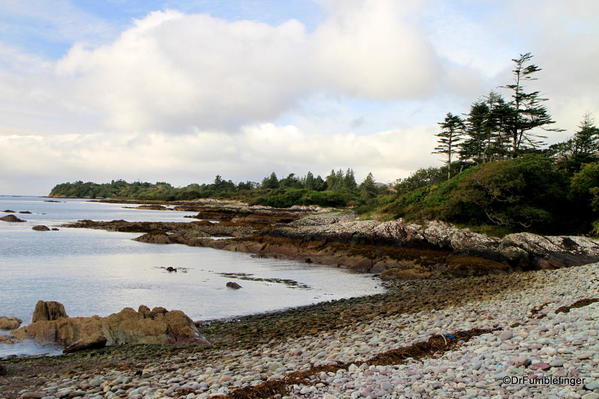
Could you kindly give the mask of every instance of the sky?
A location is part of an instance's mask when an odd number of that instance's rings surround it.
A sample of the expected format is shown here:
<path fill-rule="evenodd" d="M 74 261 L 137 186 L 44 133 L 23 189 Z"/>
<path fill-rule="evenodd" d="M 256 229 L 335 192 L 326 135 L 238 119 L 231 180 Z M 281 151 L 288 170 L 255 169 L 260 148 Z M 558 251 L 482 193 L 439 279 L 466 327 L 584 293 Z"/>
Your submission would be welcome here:
<path fill-rule="evenodd" d="M 586 112 L 599 117 L 599 2 L 592 0 L 505 0 L 211 0 L 0 0 L 0 194 L 47 194 L 55 184 L 77 180 L 103 182 L 121 178 L 130 181 L 167 181 L 176 186 L 212 181 L 217 174 L 234 181 L 259 181 L 274 170 L 278 175 L 314 173 L 326 175 L 332 169 L 353 168 L 361 180 L 371 171 L 379 182 L 392 182 L 420 168 L 441 165 L 442 157 L 432 154 L 439 123 L 447 112 L 466 113 L 472 102 L 511 81 L 512 58 L 529 51 L 542 70 L 531 86 L 550 100 L 545 103 L 562 133 L 549 133 L 548 142 L 563 141 L 572 135 Z"/>

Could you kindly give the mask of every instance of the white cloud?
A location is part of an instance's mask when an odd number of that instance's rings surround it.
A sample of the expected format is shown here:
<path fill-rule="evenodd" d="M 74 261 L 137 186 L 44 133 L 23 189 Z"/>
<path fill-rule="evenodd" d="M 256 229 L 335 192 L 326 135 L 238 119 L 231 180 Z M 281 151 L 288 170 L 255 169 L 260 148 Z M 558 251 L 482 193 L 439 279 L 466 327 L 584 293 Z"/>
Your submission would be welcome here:
<path fill-rule="evenodd" d="M 411 10 L 413 5 L 403 2 L 383 0 L 347 1 L 327 1 L 331 13 L 330 18 L 318 28 L 314 36 L 318 69 L 327 83 L 348 94 L 383 99 L 411 98 L 429 95 L 437 88 L 441 73 L 439 61 L 423 30 L 406 18 L 406 11 Z"/>
<path fill-rule="evenodd" d="M 299 21 L 290 20 L 278 26 L 248 21 L 230 22 L 206 15 L 187 15 L 174 11 L 154 12 L 138 21 L 115 41 L 104 46 L 91 48 L 76 44 L 57 66 L 57 71 L 75 92 L 80 102 L 105 113 L 112 128 L 133 130 L 157 129 L 183 132 L 195 127 L 235 129 L 244 124 L 271 120 L 290 108 L 308 94 L 324 90 L 380 99 L 393 99 L 431 94 L 439 80 L 439 68 L 434 52 L 419 29 L 404 20 L 399 3 L 389 0 L 360 0 L 348 5 L 333 7 L 329 18 L 311 34 Z"/>
<path fill-rule="evenodd" d="M 0 6 L 59 28 L 53 35 L 68 38 L 78 37 L 77 43 L 56 63 L 0 42 L 0 192 L 45 192 L 58 181 L 78 179 L 105 180 L 116 178 L 172 181 L 177 184 L 211 180 L 216 173 L 235 179 L 257 179 L 271 171 L 328 173 L 329 169 L 353 167 L 363 177 L 370 169 L 379 180 L 391 181 L 421 167 L 439 163 L 431 153 L 437 123 L 446 112 L 466 112 L 470 102 L 509 81 L 510 58 L 530 50 L 543 70 L 536 87 L 551 100 L 547 103 L 559 126 L 572 131 L 585 112 L 593 112 L 599 119 L 599 80 L 596 76 L 599 3 L 589 0 L 546 0 L 541 7 L 535 1 L 514 1 L 503 3 L 463 0 L 449 3 L 438 0 L 319 0 L 329 13 L 322 23 L 310 30 L 293 18 L 277 26 L 251 21 L 230 21 L 205 15 L 167 11 L 152 12 L 116 36 L 100 22 L 71 8 L 66 0 L 58 1 L 55 15 L 46 16 L 49 3 L 37 13 L 29 4 L 10 0 Z"/>
<path fill-rule="evenodd" d="M 187 135 L 180 135 L 174 140 L 170 134 L 158 133 L 114 136 L 101 134 L 40 136 L 24 134 L 0 136 L 0 192 L 12 192 L 46 194 L 55 183 L 77 179 L 99 181 L 108 181 L 118 178 L 155 181 L 167 180 L 175 184 L 187 184 L 200 181 L 210 181 L 217 174 L 236 180 L 256 180 L 275 170 L 280 176 L 293 172 L 301 174 L 310 170 L 319 174 L 327 174 L 331 168 L 353 168 L 360 179 L 372 170 L 378 180 L 390 182 L 409 173 L 413 168 L 429 166 L 435 159 L 430 153 L 433 133 L 430 128 L 422 127 L 404 131 L 388 131 L 366 136 L 351 134 L 322 135 L 306 133 L 293 126 L 276 126 L 268 123 L 245 128 L 237 136 L 215 132 L 203 132 Z M 414 147 L 426 149 L 428 156 L 415 152 Z M 46 182 L 41 186 L 30 182 Z"/>

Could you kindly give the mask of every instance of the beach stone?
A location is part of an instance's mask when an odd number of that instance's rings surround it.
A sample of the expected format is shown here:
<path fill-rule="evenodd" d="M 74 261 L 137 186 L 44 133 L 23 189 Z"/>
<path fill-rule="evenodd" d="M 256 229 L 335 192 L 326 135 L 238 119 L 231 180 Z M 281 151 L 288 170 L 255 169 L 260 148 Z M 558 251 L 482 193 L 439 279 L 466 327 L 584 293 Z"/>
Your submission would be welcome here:
<path fill-rule="evenodd" d="M 40 399 L 45 397 L 46 395 L 45 393 L 41 392 L 37 392 L 33 391 L 35 392 L 26 392 L 19 396 L 19 399 Z"/>
<path fill-rule="evenodd" d="M 543 362 L 538 362 L 540 363 L 535 363 L 530 366 L 531 369 L 536 370 L 543 370 L 543 371 L 547 370 L 552 367 L 548 364 Z"/>
<path fill-rule="evenodd" d="M 511 339 L 513 336 L 513 332 L 509 330 L 505 331 L 502 331 L 500 335 L 500 339 L 504 341 L 507 340 Z"/>
<path fill-rule="evenodd" d="M 599 399 L 599 393 L 596 393 L 592 392 L 587 394 L 586 394 L 581 397 L 583 399 Z"/>
<path fill-rule="evenodd" d="M 512 360 L 512 364 L 517 367 L 527 367 L 531 364 L 531 360 L 529 358 L 523 357 L 518 357 Z"/>
<path fill-rule="evenodd" d="M 589 383 L 585 384 L 585 389 L 592 390 L 599 390 L 599 380 L 596 380 Z"/>

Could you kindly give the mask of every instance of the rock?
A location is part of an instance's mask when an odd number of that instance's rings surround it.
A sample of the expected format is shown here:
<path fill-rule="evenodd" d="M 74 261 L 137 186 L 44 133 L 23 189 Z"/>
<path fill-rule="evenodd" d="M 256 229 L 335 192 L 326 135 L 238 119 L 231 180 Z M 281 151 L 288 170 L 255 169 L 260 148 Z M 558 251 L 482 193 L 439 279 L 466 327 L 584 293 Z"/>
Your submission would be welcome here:
<path fill-rule="evenodd" d="M 595 381 L 590 382 L 584 385 L 584 388 L 588 390 L 599 390 L 599 380 L 595 380 Z"/>
<path fill-rule="evenodd" d="M 21 222 L 25 222 L 25 220 L 21 219 L 14 215 L 7 215 L 3 217 L 0 217 L 0 221 L 2 221 L 14 223 Z"/>
<path fill-rule="evenodd" d="M 32 230 L 39 231 L 51 231 L 49 230 L 51 229 L 44 225 L 36 225 L 32 227 Z"/>
<path fill-rule="evenodd" d="M 177 268 L 175 268 L 171 266 L 170 266 L 166 268 L 167 272 L 177 272 Z"/>
<path fill-rule="evenodd" d="M 8 213 L 15 213 L 15 211 L 13 210 L 7 209 L 1 212 Z"/>
<path fill-rule="evenodd" d="M 535 268 L 545 269 L 549 269 L 586 264 L 599 260 L 599 241 L 591 238 L 579 236 L 543 236 L 531 233 L 517 233 L 505 236 L 501 241 L 499 248 L 499 252 L 513 263 L 527 266 L 530 262 Z"/>
<path fill-rule="evenodd" d="M 50 230 L 55 231 L 59 231 L 59 229 L 57 228 L 53 228 Z"/>
<path fill-rule="evenodd" d="M 8 374 L 6 367 L 4 365 L 0 364 L 0 376 L 4 376 Z"/>
<path fill-rule="evenodd" d="M 13 330 L 19 328 L 22 322 L 22 320 L 18 318 L 12 317 L 11 318 L 7 317 L 0 317 L 0 329 L 5 330 Z"/>
<path fill-rule="evenodd" d="M 234 289 L 239 289 L 243 287 L 239 284 L 235 282 L 231 282 L 231 281 L 226 283 L 226 287 Z"/>
<path fill-rule="evenodd" d="M 52 301 L 45 302 L 41 300 L 37 302 L 32 318 L 32 323 L 40 321 L 51 321 L 60 319 L 68 317 L 65 310 L 64 305 L 58 302 Z"/>
<path fill-rule="evenodd" d="M 141 236 L 133 239 L 136 241 L 147 243 L 158 244 L 169 244 L 173 242 L 167 233 L 162 231 L 156 230 L 155 231 L 151 231 Z"/>
<path fill-rule="evenodd" d="M 200 334 L 192 320 L 179 310 L 168 311 L 158 306 L 150 311 L 143 304 L 138 312 L 131 308 L 125 308 L 120 312 L 104 317 L 95 316 L 89 317 L 62 317 L 49 320 L 40 319 L 27 326 L 14 331 L 14 335 L 20 339 L 30 338 L 43 343 L 55 343 L 65 347 L 65 352 L 72 352 L 84 349 L 90 349 L 116 345 L 131 344 L 161 344 L 188 343 L 210 345 L 208 341 Z"/>
<path fill-rule="evenodd" d="M 543 362 L 538 362 L 540 363 L 535 363 L 530 366 L 530 369 L 537 370 L 543 370 L 543 371 L 547 370 L 552 367 L 548 364 Z"/>
<path fill-rule="evenodd" d="M 591 392 L 586 394 L 581 397 L 583 399 L 599 399 L 599 393 L 597 393 Z"/>
<path fill-rule="evenodd" d="M 431 273 L 422 269 L 407 269 L 403 270 L 394 268 L 392 269 L 388 269 L 384 271 L 379 275 L 382 280 L 409 280 L 422 279 L 430 277 Z"/>
<path fill-rule="evenodd" d="M 20 214 L 32 214 L 32 212 L 30 211 L 19 211 Z"/>
<path fill-rule="evenodd" d="M 513 332 L 509 330 L 505 330 L 507 331 L 502 331 L 500 335 L 500 339 L 504 341 L 507 340 L 511 340 L 509 339 L 513 338 Z"/>
<path fill-rule="evenodd" d="M 47 396 L 45 393 L 41 392 L 27 392 L 18 397 L 20 398 L 18 399 L 39 399 L 43 398 Z"/>
<path fill-rule="evenodd" d="M 525 357 L 517 357 L 511 361 L 512 364 L 517 367 L 527 367 L 531 364 L 531 360 Z"/>
<path fill-rule="evenodd" d="M 0 334 L 0 344 L 14 344 L 18 342 L 18 341 L 15 337 L 8 335 Z"/>

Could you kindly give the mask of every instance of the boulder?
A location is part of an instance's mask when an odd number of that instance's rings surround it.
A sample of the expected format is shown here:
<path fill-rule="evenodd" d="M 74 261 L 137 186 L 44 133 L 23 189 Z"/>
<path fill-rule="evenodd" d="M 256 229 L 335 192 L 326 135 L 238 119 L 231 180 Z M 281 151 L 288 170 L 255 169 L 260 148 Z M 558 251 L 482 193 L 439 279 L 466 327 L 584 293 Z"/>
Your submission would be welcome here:
<path fill-rule="evenodd" d="M 51 301 L 46 302 L 41 300 L 37 302 L 32 318 L 32 323 L 40 321 L 51 321 L 60 319 L 68 317 L 65 310 L 64 306 L 59 302 Z"/>
<path fill-rule="evenodd" d="M 531 233 L 517 233 L 506 235 L 501 241 L 498 250 L 501 254 L 513 264 L 528 268 L 550 269 L 563 267 L 580 265 L 599 261 L 599 240 L 580 236 L 544 236 Z"/>
<path fill-rule="evenodd" d="M 239 284 L 235 282 L 231 282 L 231 281 L 226 283 L 226 287 L 234 289 L 239 289 L 243 287 Z"/>
<path fill-rule="evenodd" d="M 8 209 L 4 210 L 1 212 L 8 213 L 17 213 L 13 210 Z"/>
<path fill-rule="evenodd" d="M 181 311 L 177 310 L 168 311 L 161 307 L 156 307 L 150 311 L 148 307 L 141 305 L 137 311 L 131 308 L 125 308 L 119 312 L 105 317 L 96 316 L 88 317 L 63 317 L 51 320 L 40 320 L 14 331 L 13 335 L 19 339 L 33 339 L 42 343 L 55 343 L 63 346 L 66 353 L 87 349 L 101 348 L 105 346 L 147 344 L 177 344 L 182 343 L 211 345 L 206 339 L 201 336 L 193 321 Z"/>
<path fill-rule="evenodd" d="M 0 329 L 5 330 L 13 330 L 19 328 L 22 322 L 22 320 L 15 317 L 0 317 Z"/>
<path fill-rule="evenodd" d="M 155 244 L 169 244 L 173 242 L 169 236 L 169 235 L 162 231 L 151 231 L 141 236 L 134 239 L 136 241 Z"/>
<path fill-rule="evenodd" d="M 30 211 L 19 211 L 20 214 L 32 214 L 32 212 Z"/>
<path fill-rule="evenodd" d="M 12 215 L 7 215 L 3 217 L 0 217 L 1 222 L 2 221 L 14 223 L 21 222 L 25 222 L 25 220 L 21 219 L 16 216 L 11 214 Z"/>
<path fill-rule="evenodd" d="M 51 229 L 44 225 L 36 225 L 32 227 L 32 230 L 39 231 L 51 231 L 49 230 Z"/>

